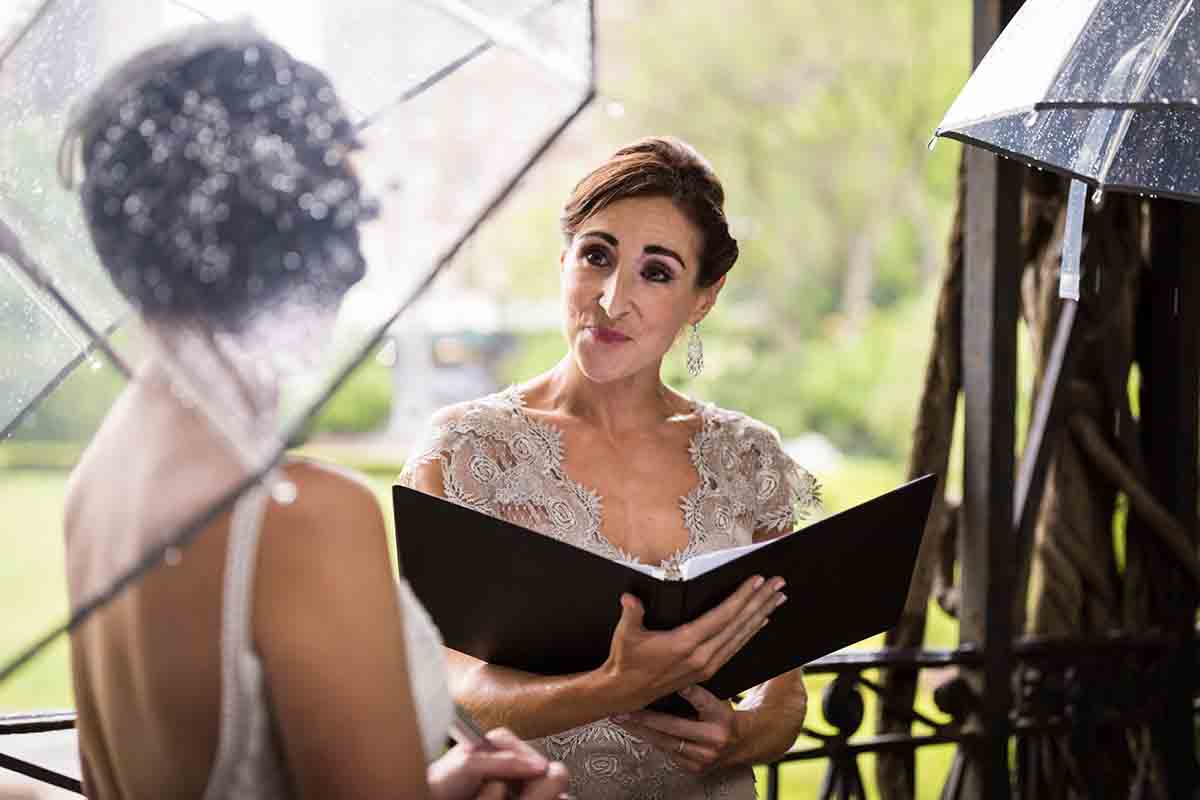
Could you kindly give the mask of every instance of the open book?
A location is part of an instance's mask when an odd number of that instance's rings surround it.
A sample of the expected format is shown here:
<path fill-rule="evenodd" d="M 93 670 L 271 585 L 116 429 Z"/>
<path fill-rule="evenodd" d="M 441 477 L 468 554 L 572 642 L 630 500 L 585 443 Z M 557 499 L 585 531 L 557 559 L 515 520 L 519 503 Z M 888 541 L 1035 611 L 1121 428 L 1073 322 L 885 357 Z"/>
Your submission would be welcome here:
<path fill-rule="evenodd" d="M 696 556 L 682 563 L 677 575 L 657 567 L 612 561 L 572 545 L 404 486 L 393 487 L 398 553 L 402 571 L 442 632 L 447 646 L 491 663 L 541 674 L 568 674 L 597 668 L 607 659 L 611 635 L 620 616 L 619 595 L 628 591 L 643 601 L 646 627 L 667 630 L 694 619 L 719 604 L 751 576 L 785 577 L 789 601 L 772 614 L 771 622 L 703 686 L 720 697 L 730 697 L 807 662 L 893 627 L 901 616 L 937 479 L 931 474 L 778 539 Z M 694 711 L 681 697 L 661 699 L 654 707 L 684 715 Z"/>
<path fill-rule="evenodd" d="M 742 556 L 769 544 L 774 540 L 769 540 L 697 555 L 685 560 L 678 565 L 676 574 L 663 567 L 629 562 L 628 566 L 660 580 L 688 580 L 702 575 Z"/>

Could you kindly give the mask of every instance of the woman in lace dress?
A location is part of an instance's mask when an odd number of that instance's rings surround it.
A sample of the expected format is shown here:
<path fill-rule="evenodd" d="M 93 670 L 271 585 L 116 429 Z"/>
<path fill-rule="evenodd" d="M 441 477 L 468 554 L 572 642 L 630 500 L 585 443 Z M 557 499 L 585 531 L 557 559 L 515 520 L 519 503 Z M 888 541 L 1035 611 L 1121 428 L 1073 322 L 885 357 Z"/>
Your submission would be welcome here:
<path fill-rule="evenodd" d="M 680 140 L 654 138 L 625 147 L 581 181 L 565 205 L 560 275 L 567 353 L 551 371 L 495 395 L 439 411 L 424 442 L 406 467 L 401 481 L 615 560 L 672 566 L 693 555 L 786 534 L 801 511 L 817 503 L 815 481 L 783 452 L 776 432 L 745 415 L 689 399 L 662 383 L 661 361 L 686 325 L 696 326 L 712 308 L 738 253 L 724 218 L 722 186 L 703 158 Z M 786 599 L 780 578 L 761 576 L 706 616 L 673 631 L 651 632 L 643 628 L 641 603 L 627 594 L 606 663 L 589 673 L 543 677 L 493 665 L 448 650 L 453 693 L 483 721 L 507 726 L 571 769 L 572 791 L 583 800 L 755 797 L 751 764 L 776 758 L 790 747 L 802 726 L 807 700 L 799 669 L 756 687 L 735 709 L 697 685 L 730 658 Z M 699 720 L 690 721 L 642 710 L 655 698 L 677 690 L 699 710 Z"/>
<path fill-rule="evenodd" d="M 120 66 L 77 113 L 64 150 L 79 146 L 84 172 L 80 197 L 97 252 L 111 279 L 143 318 L 150 355 L 110 412 L 70 479 L 65 515 L 66 561 L 72 607 L 86 603 L 170 532 L 236 489 L 276 431 L 277 375 L 252 347 L 266 331 L 254 325 L 269 308 L 275 324 L 322 327 L 363 271 L 356 224 L 368 207 L 343 153 L 354 147 L 353 130 L 325 76 L 243 25 L 212 25 L 193 30 Z M 501 798 L 510 778 L 523 787 L 522 797 L 551 800 L 566 787 L 566 773 L 507 732 L 492 732 L 497 752 L 458 747 L 426 767 L 442 751 L 452 711 L 439 635 L 405 583 L 396 584 L 380 510 L 370 489 L 355 477 L 312 462 L 287 462 L 275 476 L 283 495 L 255 485 L 171 561 L 126 589 L 71 634 L 71 652 L 85 793 L 93 798 L 260 798 L 308 797 Z M 302 213 L 306 191 L 337 199 L 324 219 Z M 206 271 L 214 250 L 225 255 L 224 271 Z M 304 253 L 303 268 L 288 269 L 285 254 Z"/>

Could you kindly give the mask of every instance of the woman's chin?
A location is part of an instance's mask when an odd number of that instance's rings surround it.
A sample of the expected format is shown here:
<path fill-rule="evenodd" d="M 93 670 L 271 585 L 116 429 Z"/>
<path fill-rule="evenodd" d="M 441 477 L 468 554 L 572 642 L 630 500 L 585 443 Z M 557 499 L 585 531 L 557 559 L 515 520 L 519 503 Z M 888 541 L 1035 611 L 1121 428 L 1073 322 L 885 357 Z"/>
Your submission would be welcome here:
<path fill-rule="evenodd" d="M 580 372 L 591 382 L 601 384 L 609 383 L 629 377 L 638 372 L 630 365 L 613 359 L 601 358 L 581 358 L 577 356 L 575 362 Z"/>

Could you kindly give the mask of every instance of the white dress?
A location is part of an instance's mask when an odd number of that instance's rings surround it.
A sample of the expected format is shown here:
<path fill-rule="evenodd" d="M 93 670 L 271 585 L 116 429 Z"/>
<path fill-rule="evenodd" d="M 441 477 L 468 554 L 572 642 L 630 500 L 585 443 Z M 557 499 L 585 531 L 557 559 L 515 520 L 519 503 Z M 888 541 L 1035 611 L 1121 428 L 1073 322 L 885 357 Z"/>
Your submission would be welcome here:
<path fill-rule="evenodd" d="M 253 647 L 251 622 L 254 570 L 262 519 L 269 493 L 262 485 L 247 492 L 237 503 L 231 522 L 225 569 L 221 635 L 222 690 L 217 751 L 203 800 L 254 798 L 270 800 L 289 797 L 291 793 L 281 749 L 274 732 L 261 663 Z M 427 761 L 441 753 L 453 713 L 446 674 L 441 636 L 405 581 L 401 579 L 397 585 L 403 611 L 409 672 Z"/>
<path fill-rule="evenodd" d="M 450 500 L 617 561 L 633 562 L 638 559 L 610 543 L 602 534 L 602 497 L 566 474 L 564 448 L 559 430 L 526 414 L 520 392 L 512 389 L 455 407 L 442 424 L 433 428 L 405 467 L 399 481 L 412 487 L 419 466 L 440 461 L 445 495 Z M 688 544 L 661 564 L 667 568 L 697 554 L 750 543 L 755 532 L 791 530 L 797 516 L 819 503 L 819 487 L 811 474 L 797 465 L 783 450 L 777 432 L 744 414 L 697 403 L 692 407 L 702 423 L 690 442 L 689 454 L 699 479 L 694 489 L 679 500 L 682 518 L 689 535 Z M 533 745 L 549 757 L 564 762 L 570 771 L 570 792 L 580 800 L 697 800 L 711 798 L 750 800 L 756 796 L 751 768 L 736 767 L 698 777 L 677 767 L 669 757 L 606 719 L 533 741 Z"/>

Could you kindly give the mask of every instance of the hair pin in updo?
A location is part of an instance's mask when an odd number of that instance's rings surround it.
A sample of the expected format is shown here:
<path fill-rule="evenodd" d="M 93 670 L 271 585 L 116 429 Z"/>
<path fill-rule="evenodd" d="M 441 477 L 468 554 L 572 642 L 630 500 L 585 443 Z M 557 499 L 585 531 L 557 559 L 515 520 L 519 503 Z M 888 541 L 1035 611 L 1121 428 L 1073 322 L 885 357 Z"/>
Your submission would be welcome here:
<path fill-rule="evenodd" d="M 76 191 L 82 182 L 81 177 L 84 171 L 84 167 L 82 159 L 82 135 L 77 126 L 72 124 L 67 130 L 59 146 L 57 154 L 57 174 L 61 185 L 69 191 Z"/>

